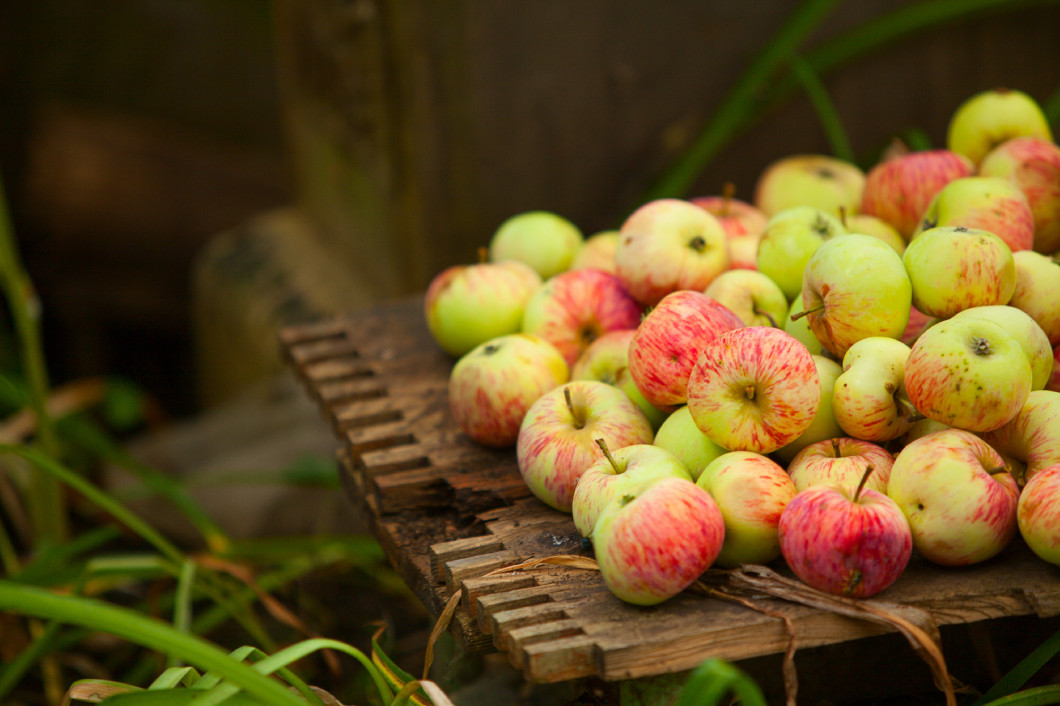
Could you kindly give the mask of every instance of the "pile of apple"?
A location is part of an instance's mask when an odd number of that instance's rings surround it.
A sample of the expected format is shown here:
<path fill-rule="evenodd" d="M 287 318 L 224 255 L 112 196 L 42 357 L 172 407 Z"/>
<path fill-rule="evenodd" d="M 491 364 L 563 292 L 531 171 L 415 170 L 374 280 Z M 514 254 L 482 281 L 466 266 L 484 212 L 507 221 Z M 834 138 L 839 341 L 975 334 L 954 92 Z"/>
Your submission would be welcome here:
<path fill-rule="evenodd" d="M 999 89 L 976 94 L 954 110 L 944 150 L 891 150 L 868 171 L 823 154 L 780 158 L 761 173 L 751 204 L 723 195 L 646 202 L 617 229 L 585 237 L 575 225 L 555 213 L 536 211 L 512 216 L 492 236 L 480 262 L 448 268 L 433 279 L 423 301 L 428 326 L 438 344 L 454 358 L 448 389 L 453 417 L 467 437 L 491 447 L 514 447 L 520 473 L 536 498 L 572 516 L 579 533 L 591 540 L 604 581 L 620 600 L 648 606 L 682 592 L 708 568 L 783 560 L 804 583 L 854 598 L 874 595 L 900 578 L 913 553 L 945 567 L 983 563 L 1019 537 L 1043 560 L 1060 566 L 1060 151 L 1038 104 L 1023 92 Z"/>

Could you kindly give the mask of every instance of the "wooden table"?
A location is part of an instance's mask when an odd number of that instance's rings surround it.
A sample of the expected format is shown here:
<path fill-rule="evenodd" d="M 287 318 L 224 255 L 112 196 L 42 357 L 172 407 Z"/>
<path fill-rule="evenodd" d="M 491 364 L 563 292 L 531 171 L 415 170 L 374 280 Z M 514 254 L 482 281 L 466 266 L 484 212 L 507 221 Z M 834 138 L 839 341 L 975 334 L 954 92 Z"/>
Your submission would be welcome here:
<path fill-rule="evenodd" d="M 282 351 L 337 434 L 343 479 L 351 501 L 366 505 L 373 532 L 404 579 L 429 610 L 438 616 L 451 595 L 461 594 L 453 630 L 469 652 L 499 650 L 532 682 L 555 682 L 586 677 L 621 680 L 688 670 L 710 657 L 737 660 L 783 652 L 790 637 L 781 614 L 793 624 L 799 648 L 841 643 L 893 631 L 893 627 L 762 594 L 753 602 L 771 614 L 689 591 L 659 606 L 644 609 L 622 603 L 611 595 L 597 572 L 552 565 L 506 574 L 486 575 L 500 567 L 558 554 L 591 556 L 567 515 L 550 509 L 530 495 L 517 470 L 514 450 L 490 450 L 474 444 L 457 429 L 449 413 L 446 386 L 453 360 L 438 349 L 426 329 L 418 296 L 334 320 L 287 328 L 280 333 Z M 900 580 L 877 597 L 939 627 L 1016 616 L 1060 616 L 1060 569 L 1035 558 L 1020 540 L 992 561 L 961 569 L 945 569 L 914 558 Z M 785 575 L 782 560 L 771 567 Z"/>

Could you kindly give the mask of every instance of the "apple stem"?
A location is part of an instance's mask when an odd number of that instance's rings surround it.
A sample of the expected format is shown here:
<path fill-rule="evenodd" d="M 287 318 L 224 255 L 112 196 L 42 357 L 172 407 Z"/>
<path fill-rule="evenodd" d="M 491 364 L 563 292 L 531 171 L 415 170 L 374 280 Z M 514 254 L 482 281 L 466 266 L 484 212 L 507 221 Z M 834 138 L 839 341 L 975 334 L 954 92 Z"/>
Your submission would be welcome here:
<path fill-rule="evenodd" d="M 870 463 L 866 467 L 855 492 L 851 501 L 856 503 L 869 477 L 874 469 L 874 465 Z"/>
<path fill-rule="evenodd" d="M 841 205 L 838 208 L 839 219 L 844 228 L 849 228 L 847 220 L 847 210 L 845 206 Z"/>
<path fill-rule="evenodd" d="M 1002 466 L 989 469 L 985 471 L 990 475 L 996 475 L 1002 473 L 1009 472 L 1009 468 L 1007 464 Z"/>
<path fill-rule="evenodd" d="M 840 443 L 838 438 L 831 439 L 831 443 L 833 450 L 835 458 L 841 458 L 842 456 L 840 450 Z"/>
<path fill-rule="evenodd" d="M 745 395 L 748 400 L 754 400 L 756 391 L 755 386 L 751 385 L 747 385 L 745 389 Z"/>
<path fill-rule="evenodd" d="M 595 442 L 616 473 L 620 475 L 621 471 L 616 461 L 613 457 L 604 438 L 596 438 Z"/>
<path fill-rule="evenodd" d="M 583 428 L 585 423 L 581 416 L 576 411 L 573 403 L 569 386 L 565 386 L 563 390 L 566 404 L 573 418 L 574 426 L 579 429 Z"/>
<path fill-rule="evenodd" d="M 800 319 L 807 315 L 821 311 L 825 309 L 826 305 L 822 303 L 815 307 L 798 312 L 794 314 L 790 317 L 792 322 Z"/>
<path fill-rule="evenodd" d="M 735 195 L 736 186 L 731 182 L 725 182 L 722 189 L 722 196 L 723 200 L 719 215 L 723 216 L 728 216 L 730 211 L 731 203 Z"/>
<path fill-rule="evenodd" d="M 754 306 L 752 310 L 755 315 L 760 315 L 765 317 L 769 322 L 771 327 L 775 328 L 779 328 L 776 321 L 772 315 L 768 312 L 760 309 Z"/>
<path fill-rule="evenodd" d="M 488 262 L 488 248 L 484 246 L 479 247 L 477 252 L 478 260 L 479 264 Z"/>

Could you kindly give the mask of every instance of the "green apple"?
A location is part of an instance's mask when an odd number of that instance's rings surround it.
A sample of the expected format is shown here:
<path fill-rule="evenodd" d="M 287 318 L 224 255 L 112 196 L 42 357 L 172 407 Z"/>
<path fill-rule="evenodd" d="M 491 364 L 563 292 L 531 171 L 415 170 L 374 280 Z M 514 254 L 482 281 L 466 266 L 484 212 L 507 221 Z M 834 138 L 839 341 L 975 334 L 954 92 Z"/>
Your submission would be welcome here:
<path fill-rule="evenodd" d="M 772 455 L 786 465 L 804 448 L 819 441 L 841 436 L 843 432 L 836 420 L 833 408 L 833 397 L 835 384 L 842 371 L 840 364 L 830 358 L 819 355 L 812 355 L 816 365 L 821 389 L 821 398 L 818 410 L 808 428 L 795 440 L 776 450 Z"/>
<path fill-rule="evenodd" d="M 1017 507 L 1017 520 L 1020 534 L 1034 553 L 1044 561 L 1060 566 L 1060 463 L 1042 471 L 1025 485 L 1021 493 Z"/>
<path fill-rule="evenodd" d="M 686 404 L 671 413 L 662 424 L 655 436 L 653 444 L 669 451 L 678 457 L 688 470 L 695 481 L 706 465 L 727 451 L 715 443 L 697 427 Z"/>
<path fill-rule="evenodd" d="M 1031 390 L 1032 371 L 1026 355 L 1016 338 L 994 322 L 974 317 L 946 319 L 928 328 L 914 343 L 905 364 L 904 385 L 910 400 L 921 414 L 956 428 L 976 432 L 984 432 L 999 428 L 1014 418 L 1024 404 Z"/>
<path fill-rule="evenodd" d="M 820 342 L 810 328 L 808 319 L 802 314 L 804 307 L 801 292 L 792 300 L 788 315 L 784 322 L 783 329 L 804 344 L 813 355 L 829 354 L 824 351 Z"/>
<path fill-rule="evenodd" d="M 946 184 L 932 199 L 911 238 L 915 240 L 921 232 L 930 228 L 942 226 L 963 226 L 973 229 L 985 230 L 998 236 L 1014 251 L 1031 249 L 1034 241 L 1034 216 L 1027 198 L 1017 185 L 1003 177 L 971 176 L 956 179 Z"/>
<path fill-rule="evenodd" d="M 861 233 L 875 237 L 891 246 L 899 255 L 903 254 L 906 247 L 906 241 L 895 227 L 881 218 L 873 215 L 862 213 L 847 217 L 845 223 L 847 230 L 853 233 Z"/>
<path fill-rule="evenodd" d="M 1060 298 L 1060 261 L 1033 251 L 1021 251 L 1013 254 L 1015 266 L 1015 287 L 1008 304 L 1026 312 L 1036 321 L 1046 334 L 1054 347 L 1060 344 L 1060 306 L 1056 306 Z"/>
<path fill-rule="evenodd" d="M 848 233 L 838 218 L 822 210 L 809 206 L 797 206 L 779 212 L 771 217 L 760 237 L 756 259 L 756 269 L 773 279 L 791 302 L 801 292 L 803 273 L 807 262 L 820 245 L 827 240 Z"/>
<path fill-rule="evenodd" d="M 488 248 L 488 256 L 491 261 L 516 260 L 530 265 L 545 280 L 568 269 L 577 251 L 585 240 L 580 229 L 563 216 L 547 211 L 538 210 L 521 213 L 510 217 L 504 221 L 492 235 Z"/>
<path fill-rule="evenodd" d="M 867 441 L 884 442 L 900 437 L 908 431 L 914 422 L 915 409 L 907 397 L 903 386 L 905 363 L 912 349 L 897 339 L 886 337 L 870 337 L 858 341 L 849 348 L 843 360 L 843 372 L 836 381 L 833 392 L 832 407 L 837 423 L 847 435 Z"/>
<path fill-rule="evenodd" d="M 718 505 L 724 520 L 725 530 L 724 542 L 715 562 L 722 567 L 734 567 L 744 564 L 765 564 L 780 556 L 778 530 L 779 518 L 785 506 L 796 494 L 795 485 L 783 467 L 763 454 L 735 450 L 719 456 L 705 468 L 695 483 L 708 492 Z"/>
<path fill-rule="evenodd" d="M 575 253 L 571 263 L 569 269 L 595 268 L 604 270 L 613 274 L 615 270 L 615 253 L 617 246 L 619 234 L 618 230 L 604 230 L 596 233 L 587 238 Z"/>
<path fill-rule="evenodd" d="M 840 359 L 856 341 L 872 336 L 899 338 L 905 330 L 909 317 L 912 298 L 912 287 L 901 257 L 887 243 L 868 235 L 853 233 L 823 243 L 806 264 L 802 288 L 802 296 L 811 329 L 824 348 Z"/>
<path fill-rule="evenodd" d="M 1016 267 L 1012 251 L 999 237 L 987 231 L 960 226 L 942 226 L 924 231 L 909 244 L 902 259 L 912 285 L 912 305 L 919 311 L 931 317 L 947 318 L 964 309 L 979 306 L 1007 304 L 1013 295 L 1016 285 Z"/>
<path fill-rule="evenodd" d="M 703 292 L 730 309 L 748 326 L 763 326 L 782 327 L 789 310 L 788 301 L 778 285 L 766 275 L 755 270 L 741 269 L 732 269 L 718 275 Z"/>
<path fill-rule="evenodd" d="M 808 154 L 786 156 L 776 160 L 766 167 L 755 184 L 754 205 L 769 217 L 789 208 L 800 206 L 810 206 L 835 216 L 841 213 L 855 214 L 860 206 L 866 176 L 859 167 L 847 161 L 829 155 Z"/>
<path fill-rule="evenodd" d="M 1047 336 L 1043 330 L 1029 314 L 1015 307 L 1006 305 L 995 305 L 969 308 L 957 313 L 951 318 L 975 317 L 991 321 L 999 325 L 1015 337 L 1026 354 L 1032 370 L 1032 390 L 1043 390 L 1051 377 L 1053 365 L 1053 351 Z"/>
<path fill-rule="evenodd" d="M 975 94 L 960 104 L 951 117 L 947 131 L 947 147 L 952 151 L 964 155 L 978 165 L 991 150 L 1002 143 L 1013 138 L 1030 135 L 1052 140 L 1052 133 L 1047 120 L 1039 104 L 1029 95 L 1021 91 L 1004 88 L 997 88 Z"/>
<path fill-rule="evenodd" d="M 450 355 L 459 357 L 488 340 L 520 331 L 526 305 L 542 283 L 540 276 L 530 267 L 518 261 L 506 261 L 497 263 L 485 262 L 448 267 L 437 274 L 430 283 L 424 295 L 424 313 L 428 329 L 439 346 Z"/>

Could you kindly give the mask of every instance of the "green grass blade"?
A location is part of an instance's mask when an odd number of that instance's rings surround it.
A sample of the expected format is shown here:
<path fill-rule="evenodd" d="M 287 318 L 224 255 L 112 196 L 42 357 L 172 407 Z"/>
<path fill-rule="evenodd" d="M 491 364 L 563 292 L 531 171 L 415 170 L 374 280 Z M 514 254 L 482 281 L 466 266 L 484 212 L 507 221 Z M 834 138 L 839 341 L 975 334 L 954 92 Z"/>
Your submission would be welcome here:
<path fill-rule="evenodd" d="M 1021 687 L 1045 665 L 1060 653 L 1060 630 L 1040 645 L 995 683 L 973 706 L 984 706 L 989 702 L 1011 694 Z"/>
<path fill-rule="evenodd" d="M 199 673 L 191 666 L 169 667 L 150 684 L 149 689 L 163 689 L 174 688 L 182 686 L 187 687 L 191 687 L 200 677 Z"/>
<path fill-rule="evenodd" d="M 766 701 L 759 688 L 749 676 L 729 663 L 718 659 L 708 659 L 692 671 L 679 696 L 675 706 L 716 706 L 729 703 L 728 699 L 723 700 L 730 691 L 734 693 L 742 706 L 766 706 Z"/>
<path fill-rule="evenodd" d="M 1048 123 L 1052 127 L 1054 134 L 1060 131 L 1060 88 L 1042 102 L 1042 108 Z"/>
<path fill-rule="evenodd" d="M 732 138 L 745 127 L 748 120 L 759 108 L 759 96 L 773 74 L 790 56 L 836 5 L 839 0 L 805 0 L 749 66 L 730 93 L 726 96 L 708 124 L 681 159 L 633 205 L 634 208 L 647 201 L 665 197 L 684 197 L 705 167 Z"/>
<path fill-rule="evenodd" d="M 164 654 L 177 656 L 185 662 L 201 669 L 215 671 L 228 681 L 270 704 L 296 706 L 305 706 L 301 698 L 261 672 L 233 659 L 213 644 L 199 638 L 181 633 L 163 622 L 141 615 L 135 611 L 95 600 L 73 596 L 62 596 L 37 588 L 0 580 L 0 610 L 72 624 L 111 634 Z"/>
<path fill-rule="evenodd" d="M 789 64 L 793 73 L 800 82 L 816 113 L 834 156 L 852 163 L 855 163 L 855 156 L 841 119 L 836 108 L 819 76 L 804 58 L 794 54 Z"/>
<path fill-rule="evenodd" d="M 261 660 L 267 659 L 266 655 L 260 650 L 252 646 L 244 646 L 232 652 L 230 656 L 240 661 L 251 659 L 257 660 L 252 668 L 267 674 L 275 673 L 290 684 L 313 706 L 324 706 L 323 702 L 315 692 L 284 665 L 271 669 L 266 670 L 261 667 Z M 197 706 L 215 706 L 226 701 L 239 691 L 237 686 L 219 681 L 220 675 L 212 673 L 205 676 L 195 684 L 197 689 L 209 689 L 204 693 L 198 696 L 191 702 Z"/>
<path fill-rule="evenodd" d="M 1046 706 L 1060 703 L 1060 685 L 1052 684 L 1032 688 L 989 702 L 983 706 Z"/>
<path fill-rule="evenodd" d="M 192 610 L 192 597 L 196 574 L 196 565 L 191 561 L 185 561 L 180 570 L 175 598 L 173 627 L 183 633 L 188 634 L 190 629 Z M 178 667 L 182 666 L 176 657 L 170 657 L 168 667 Z"/>

